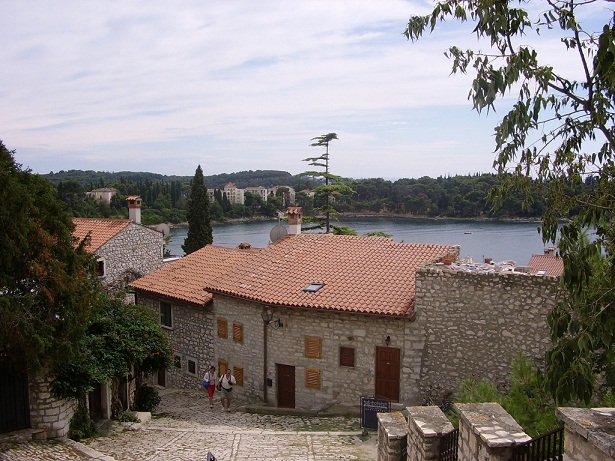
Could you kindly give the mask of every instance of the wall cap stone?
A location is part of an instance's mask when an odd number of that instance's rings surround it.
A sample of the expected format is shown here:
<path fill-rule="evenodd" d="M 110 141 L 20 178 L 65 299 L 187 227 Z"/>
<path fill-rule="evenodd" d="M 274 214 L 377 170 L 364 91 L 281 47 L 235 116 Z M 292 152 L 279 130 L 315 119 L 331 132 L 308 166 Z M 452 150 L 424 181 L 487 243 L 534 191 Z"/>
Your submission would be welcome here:
<path fill-rule="evenodd" d="M 497 403 L 472 403 L 468 404 L 460 403 L 455 403 L 454 406 L 460 416 L 461 421 L 469 426 L 474 434 L 475 434 L 489 447 L 501 447 L 517 445 L 531 440 L 518 423 Z"/>
<path fill-rule="evenodd" d="M 401 412 L 394 412 L 390 413 L 377 413 L 378 423 L 379 428 L 382 427 L 389 439 L 404 439 L 407 435 L 407 424 L 406 420 Z"/>
<path fill-rule="evenodd" d="M 565 424 L 565 430 L 576 433 L 591 443 L 598 449 L 611 457 L 615 457 L 615 408 L 587 408 L 559 407 L 556 412 L 557 420 Z"/>
<path fill-rule="evenodd" d="M 408 424 L 414 423 L 425 438 L 436 437 L 440 437 L 453 431 L 454 427 L 439 407 L 435 406 L 415 406 L 411 407 L 407 407 L 409 418 Z"/>

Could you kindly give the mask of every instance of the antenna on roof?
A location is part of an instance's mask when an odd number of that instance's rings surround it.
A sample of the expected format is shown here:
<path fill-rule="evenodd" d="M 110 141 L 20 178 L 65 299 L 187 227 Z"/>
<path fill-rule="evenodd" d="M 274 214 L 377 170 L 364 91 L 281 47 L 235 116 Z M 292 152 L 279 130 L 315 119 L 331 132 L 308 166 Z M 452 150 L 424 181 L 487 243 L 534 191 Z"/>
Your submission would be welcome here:
<path fill-rule="evenodd" d="M 287 235 L 288 231 L 287 230 L 283 225 L 279 224 L 275 226 L 274 226 L 270 232 L 270 239 L 272 243 L 274 243 L 281 238 Z"/>

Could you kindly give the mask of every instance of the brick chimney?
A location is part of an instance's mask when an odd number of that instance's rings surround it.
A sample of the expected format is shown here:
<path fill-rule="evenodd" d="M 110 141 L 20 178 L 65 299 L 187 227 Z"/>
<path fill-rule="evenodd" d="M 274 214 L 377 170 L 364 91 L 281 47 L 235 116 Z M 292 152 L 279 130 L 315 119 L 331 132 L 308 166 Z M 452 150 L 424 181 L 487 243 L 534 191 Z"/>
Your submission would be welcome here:
<path fill-rule="evenodd" d="M 139 224 L 141 223 L 141 207 L 142 201 L 141 196 L 136 195 L 126 197 L 127 203 L 129 211 L 129 219 L 133 222 Z"/>
<path fill-rule="evenodd" d="M 548 247 L 544 249 L 544 255 L 555 256 L 556 254 L 556 248 L 554 247 Z"/>
<path fill-rule="evenodd" d="M 302 207 L 288 207 L 286 213 L 288 218 L 289 230 L 289 235 L 297 235 L 301 234 L 302 216 Z"/>

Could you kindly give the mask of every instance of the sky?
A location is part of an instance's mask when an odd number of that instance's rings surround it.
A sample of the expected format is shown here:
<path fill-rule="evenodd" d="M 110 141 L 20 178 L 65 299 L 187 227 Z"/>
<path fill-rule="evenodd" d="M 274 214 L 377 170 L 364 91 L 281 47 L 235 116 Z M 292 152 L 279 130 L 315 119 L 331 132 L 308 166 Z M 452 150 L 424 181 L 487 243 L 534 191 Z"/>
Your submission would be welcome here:
<path fill-rule="evenodd" d="M 470 75 L 450 75 L 451 63 L 443 54 L 452 45 L 480 48 L 469 27 L 449 22 L 412 44 L 403 35 L 409 16 L 427 14 L 434 3 L 422 0 L 230 0 L 126 1 L 0 0 L 0 140 L 15 153 L 16 162 L 40 174 L 74 169 L 104 171 L 144 171 L 168 175 L 192 176 L 200 163 L 206 175 L 252 170 L 282 170 L 294 174 L 313 169 L 303 159 L 322 155 L 322 148 L 309 146 L 312 138 L 334 131 L 339 137 L 330 144 L 330 172 L 344 177 L 390 179 L 493 172 L 493 128 L 512 100 L 502 100 L 496 114 L 476 113 L 467 98 L 471 82 Z M 529 34 L 526 39 L 555 65 L 574 73 L 576 60 L 564 52 L 557 36 L 545 32 L 538 38 Z M 586 9 L 587 23 L 595 23 L 597 31 L 612 15 L 613 3 L 599 1 Z"/>

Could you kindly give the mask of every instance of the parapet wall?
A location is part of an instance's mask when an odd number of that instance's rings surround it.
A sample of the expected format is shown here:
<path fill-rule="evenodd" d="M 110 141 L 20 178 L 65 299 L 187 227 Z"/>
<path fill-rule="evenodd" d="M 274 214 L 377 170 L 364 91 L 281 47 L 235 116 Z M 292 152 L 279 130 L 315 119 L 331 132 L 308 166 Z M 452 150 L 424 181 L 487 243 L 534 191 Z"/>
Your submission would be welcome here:
<path fill-rule="evenodd" d="M 499 273 L 462 272 L 440 265 L 418 269 L 416 279 L 416 313 L 426 324 L 426 346 L 423 352 L 423 363 L 421 381 L 422 390 L 439 389 L 444 393 L 456 393 L 462 381 L 467 378 L 487 379 L 505 389 L 511 372 L 511 363 L 521 351 L 534 365 L 542 368 L 544 364 L 544 355 L 550 346 L 550 334 L 546 318 L 556 302 L 557 278 L 524 274 L 515 272 Z"/>

